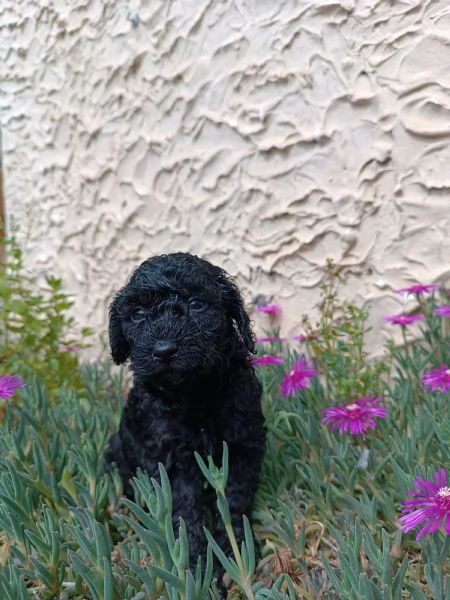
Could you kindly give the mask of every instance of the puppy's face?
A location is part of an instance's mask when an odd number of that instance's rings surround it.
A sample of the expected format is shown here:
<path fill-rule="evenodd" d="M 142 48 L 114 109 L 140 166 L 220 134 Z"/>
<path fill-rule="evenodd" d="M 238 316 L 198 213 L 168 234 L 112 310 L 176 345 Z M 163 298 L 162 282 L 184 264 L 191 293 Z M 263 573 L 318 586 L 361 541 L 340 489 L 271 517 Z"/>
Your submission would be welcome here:
<path fill-rule="evenodd" d="M 134 375 L 144 381 L 150 379 L 180 383 L 199 374 L 221 367 L 234 344 L 250 351 L 254 348 L 248 317 L 245 312 L 239 290 L 223 270 L 190 254 L 178 253 L 153 258 L 146 261 L 135 271 L 129 282 L 117 295 L 110 308 L 110 340 L 113 359 L 118 363 L 125 362 L 129 357 Z"/>

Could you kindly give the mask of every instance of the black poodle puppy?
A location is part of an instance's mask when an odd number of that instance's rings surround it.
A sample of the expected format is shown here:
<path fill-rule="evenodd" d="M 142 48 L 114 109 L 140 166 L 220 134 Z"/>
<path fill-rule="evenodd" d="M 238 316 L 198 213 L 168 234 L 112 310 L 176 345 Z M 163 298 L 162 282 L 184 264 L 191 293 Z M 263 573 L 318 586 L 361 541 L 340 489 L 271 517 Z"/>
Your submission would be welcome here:
<path fill-rule="evenodd" d="M 231 549 L 212 494 L 208 493 L 204 479 L 194 456 L 194 450 L 204 457 L 210 455 L 220 465 L 224 440 L 229 447 L 229 474 L 226 492 L 234 529 L 239 545 L 243 538 L 243 515 L 250 517 L 265 446 L 265 432 L 260 400 L 261 388 L 250 361 L 254 348 L 254 337 L 239 289 L 225 271 L 198 257 L 185 253 L 176 253 L 149 258 L 139 266 L 126 286 L 118 292 L 110 307 L 109 335 L 113 361 L 119 365 L 129 359 L 133 376 L 133 385 L 122 414 L 119 431 L 111 437 L 106 459 L 117 466 L 121 474 L 127 495 L 133 495 L 129 481 L 139 467 L 153 477 L 158 477 L 158 463 L 162 463 L 167 471 L 172 487 L 174 524 L 177 529 L 179 516 L 183 518 L 187 527 L 192 567 L 207 548 L 203 529 L 208 513 L 212 519 L 214 537 L 225 552 L 231 556 Z"/>

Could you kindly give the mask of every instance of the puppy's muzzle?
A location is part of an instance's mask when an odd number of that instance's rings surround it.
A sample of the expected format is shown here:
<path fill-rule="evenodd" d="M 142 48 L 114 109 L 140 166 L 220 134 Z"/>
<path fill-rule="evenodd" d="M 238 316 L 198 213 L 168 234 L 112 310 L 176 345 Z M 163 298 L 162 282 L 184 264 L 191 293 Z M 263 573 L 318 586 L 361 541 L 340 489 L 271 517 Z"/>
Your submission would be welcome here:
<path fill-rule="evenodd" d="M 153 349 L 153 357 L 158 361 L 167 361 L 171 359 L 176 353 L 178 349 L 176 342 L 172 340 L 159 340 L 155 342 Z"/>

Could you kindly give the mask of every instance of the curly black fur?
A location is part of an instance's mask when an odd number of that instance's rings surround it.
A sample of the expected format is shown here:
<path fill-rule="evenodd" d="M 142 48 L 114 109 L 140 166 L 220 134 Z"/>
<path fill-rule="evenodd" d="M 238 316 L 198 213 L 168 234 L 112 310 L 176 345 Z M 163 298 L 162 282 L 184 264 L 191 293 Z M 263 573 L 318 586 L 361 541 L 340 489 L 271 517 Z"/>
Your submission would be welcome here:
<path fill-rule="evenodd" d="M 132 495 L 129 481 L 140 467 L 153 477 L 158 477 L 158 463 L 163 463 L 172 485 L 174 524 L 177 528 L 179 516 L 183 518 L 187 526 L 192 564 L 205 553 L 206 541 L 203 531 L 206 514 L 212 515 L 214 536 L 224 551 L 230 555 L 231 549 L 213 498 L 205 487 L 204 479 L 194 457 L 195 449 L 204 457 L 210 454 L 218 465 L 222 455 L 222 442 L 226 440 L 229 450 L 229 477 L 226 491 L 233 524 L 239 545 L 243 538 L 243 514 L 250 516 L 265 446 L 265 434 L 260 402 L 261 388 L 249 359 L 254 349 L 254 338 L 241 295 L 234 281 L 220 268 L 190 254 L 176 253 L 151 258 L 141 264 L 125 287 L 118 292 L 110 308 L 109 336 L 113 360 L 119 365 L 129 359 L 134 377 L 133 386 L 123 411 L 119 431 L 111 437 L 106 460 L 117 465 L 125 485 L 125 494 Z"/>

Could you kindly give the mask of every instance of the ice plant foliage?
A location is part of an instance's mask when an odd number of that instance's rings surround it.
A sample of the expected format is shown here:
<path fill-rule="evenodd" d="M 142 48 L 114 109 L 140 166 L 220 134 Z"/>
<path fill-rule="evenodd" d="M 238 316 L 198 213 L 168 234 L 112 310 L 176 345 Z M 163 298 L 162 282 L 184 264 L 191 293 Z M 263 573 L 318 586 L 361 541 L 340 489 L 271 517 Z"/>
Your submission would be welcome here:
<path fill-rule="evenodd" d="M 280 388 L 281 396 L 285 397 L 292 396 L 301 389 L 307 388 L 310 384 L 310 380 L 316 376 L 317 372 L 305 357 L 301 357 L 294 363 L 289 371 L 285 375 L 281 383 Z"/>
<path fill-rule="evenodd" d="M 435 533 L 443 521 L 445 533 L 450 536 L 450 488 L 447 484 L 447 476 L 445 470 L 441 468 L 440 470 L 434 473 L 434 481 L 426 480 L 419 476 L 413 481 L 413 486 L 417 489 L 409 489 L 408 492 L 411 497 L 401 503 L 404 507 L 402 510 L 403 516 L 399 518 L 401 525 L 400 529 L 406 533 L 423 523 L 425 524 L 416 535 L 416 540 L 418 540 L 425 534 L 430 534 Z"/>
<path fill-rule="evenodd" d="M 0 398 L 7 399 L 13 396 L 13 395 L 17 389 L 25 387 L 25 385 L 21 379 L 17 377 L 12 375 L 7 374 L 0 377 Z"/>
<path fill-rule="evenodd" d="M 417 321 L 422 321 L 424 316 L 419 314 L 417 315 L 412 315 L 400 314 L 398 315 L 393 315 L 385 316 L 384 319 L 387 322 L 398 325 L 405 326 L 409 325 Z"/>
<path fill-rule="evenodd" d="M 257 306 L 256 308 L 257 312 L 258 312 L 271 315 L 275 315 L 281 313 L 281 307 L 277 304 L 267 304 L 269 305 L 265 305 Z"/>
<path fill-rule="evenodd" d="M 258 366 L 278 365 L 283 363 L 284 362 L 284 358 L 280 356 L 270 355 L 264 355 L 255 358 L 251 361 L 253 365 Z"/>
<path fill-rule="evenodd" d="M 355 436 L 360 436 L 364 439 L 365 435 L 369 429 L 375 429 L 376 425 L 375 418 L 385 418 L 389 412 L 387 408 L 379 405 L 383 398 L 377 397 L 362 397 L 346 405 L 330 407 L 322 410 L 323 418 L 321 422 L 331 429 L 337 428 L 341 435 L 346 431 Z"/>
<path fill-rule="evenodd" d="M 430 284 L 426 285 L 419 284 L 415 284 L 415 285 L 397 290 L 395 292 L 402 295 L 411 294 L 419 295 L 423 294 L 430 293 L 437 290 L 442 286 L 439 284 Z"/>
<path fill-rule="evenodd" d="M 450 318 L 450 305 L 443 305 L 438 307 L 433 310 L 433 314 L 437 316 L 443 317 Z"/>
<path fill-rule="evenodd" d="M 439 368 L 423 373 L 421 377 L 422 382 L 424 386 L 434 391 L 440 390 L 445 393 L 450 390 L 450 368 L 446 365 L 442 365 Z"/>

